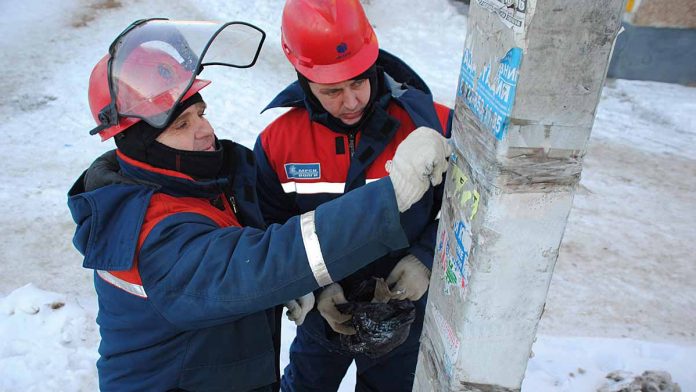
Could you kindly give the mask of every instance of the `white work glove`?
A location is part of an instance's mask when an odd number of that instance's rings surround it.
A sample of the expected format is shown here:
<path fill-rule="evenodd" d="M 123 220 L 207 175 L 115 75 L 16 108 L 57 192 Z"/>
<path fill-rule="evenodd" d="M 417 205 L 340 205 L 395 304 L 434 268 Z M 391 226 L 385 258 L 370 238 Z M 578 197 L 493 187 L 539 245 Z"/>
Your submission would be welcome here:
<path fill-rule="evenodd" d="M 332 283 L 332 284 L 324 288 L 320 294 L 317 303 L 317 309 L 333 330 L 338 333 L 346 335 L 352 335 L 356 333 L 356 330 L 351 326 L 342 324 L 352 319 L 352 315 L 342 313 L 336 308 L 336 304 L 347 303 L 342 287 L 337 283 Z"/>
<path fill-rule="evenodd" d="M 406 211 L 423 196 L 431 184 L 435 186 L 442 182 L 442 177 L 447 168 L 447 158 L 451 153 L 451 148 L 446 138 L 432 128 L 420 127 L 409 134 L 399 145 L 392 161 L 392 165 L 389 175 L 393 184 L 398 208 L 400 212 Z"/>
<path fill-rule="evenodd" d="M 296 326 L 300 326 L 303 322 L 305 318 L 309 311 L 313 308 L 315 303 L 315 299 L 314 294 L 311 292 L 301 297 L 290 301 L 285 304 L 288 309 L 286 315 L 290 321 L 295 321 Z"/>
<path fill-rule="evenodd" d="M 414 256 L 409 254 L 401 259 L 395 266 L 387 278 L 386 282 L 393 294 L 392 299 L 400 299 L 398 300 L 408 299 L 412 301 L 416 301 L 421 298 L 428 289 L 430 278 L 430 270 Z"/>

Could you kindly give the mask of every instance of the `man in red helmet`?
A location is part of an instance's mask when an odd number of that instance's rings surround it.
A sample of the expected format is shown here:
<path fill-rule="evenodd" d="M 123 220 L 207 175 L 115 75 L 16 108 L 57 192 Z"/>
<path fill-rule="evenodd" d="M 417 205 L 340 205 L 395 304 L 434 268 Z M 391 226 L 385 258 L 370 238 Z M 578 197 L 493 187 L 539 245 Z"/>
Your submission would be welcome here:
<path fill-rule="evenodd" d="M 218 140 L 205 115 L 206 105 L 199 92 L 210 82 L 195 78 L 203 60 L 189 55 L 185 38 L 172 33 L 172 27 L 185 27 L 158 21 L 139 21 L 121 35 L 91 73 L 89 93 L 90 106 L 102 139 L 115 138 L 120 174 L 108 185 L 86 187 L 84 173 L 70 190 L 68 204 L 77 227 L 73 242 L 84 257 L 83 266 L 95 270 L 94 282 L 99 302 L 100 358 L 97 364 L 101 391 L 271 391 L 276 380 L 274 337 L 275 316 L 273 308 L 344 277 L 386 253 L 408 246 L 405 232 L 398 213 L 406 210 L 434 184 L 441 182 L 448 152 L 446 140 L 431 130 L 421 129 L 399 148 L 389 180 L 384 179 L 299 216 L 292 217 L 282 224 L 264 225 L 255 192 L 256 175 L 253 152 L 229 140 Z M 345 220 L 341 212 L 369 203 L 364 214 Z M 350 235 L 336 233 L 332 228 L 339 219 Z M 161 37 L 173 40 L 149 45 Z M 203 26 L 200 22 L 194 26 L 199 36 Z"/>
<path fill-rule="evenodd" d="M 398 58 L 378 48 L 377 38 L 358 0 L 333 1 L 321 0 L 287 0 L 282 15 L 282 50 L 297 72 L 298 79 L 278 95 L 266 108 L 287 107 L 292 108 L 270 124 L 259 136 L 254 149 L 259 167 L 257 190 L 266 223 L 284 223 L 291 216 L 311 210 L 350 191 L 358 189 L 387 175 L 394 170 L 394 154 L 401 142 L 418 127 L 429 127 L 447 137 L 450 133 L 452 110 L 434 102 L 428 88 L 418 75 Z M 290 363 L 285 369 L 281 384 L 283 391 L 336 391 L 351 361 L 356 360 L 358 377 L 356 390 L 392 391 L 411 390 L 416 364 L 433 255 L 442 190 L 440 186 L 430 190 L 421 201 L 400 216 L 407 230 L 410 248 L 391 253 L 339 282 L 316 291 L 316 310 L 313 301 L 306 301 L 303 311 L 307 314 L 290 348 Z M 392 299 L 413 301 L 416 308 L 416 319 L 405 342 L 392 351 L 376 358 L 347 351 L 342 343 L 346 336 L 357 333 L 350 314 L 341 314 L 336 305 L 346 302 L 363 283 L 375 277 L 385 279 L 392 292 Z M 345 219 L 365 213 L 369 203 L 343 212 Z M 335 229 L 340 235 L 351 236 L 351 230 L 336 222 Z"/>

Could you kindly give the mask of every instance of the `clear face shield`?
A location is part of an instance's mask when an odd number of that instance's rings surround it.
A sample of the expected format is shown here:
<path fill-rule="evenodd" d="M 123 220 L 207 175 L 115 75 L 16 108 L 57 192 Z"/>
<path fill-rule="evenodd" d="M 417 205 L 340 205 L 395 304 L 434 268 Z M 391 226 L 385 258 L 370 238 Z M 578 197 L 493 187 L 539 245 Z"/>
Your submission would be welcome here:
<path fill-rule="evenodd" d="M 266 34 L 256 26 L 243 22 L 177 21 L 162 19 L 150 19 L 135 21 L 119 35 L 109 48 L 108 79 L 111 102 L 99 112 L 100 125 L 89 133 L 94 134 L 119 123 L 119 116 L 139 118 L 156 128 L 162 128 L 169 123 L 171 115 L 178 105 L 210 82 L 195 78 L 207 65 L 220 65 L 238 68 L 247 68 L 254 65 L 258 57 Z"/>

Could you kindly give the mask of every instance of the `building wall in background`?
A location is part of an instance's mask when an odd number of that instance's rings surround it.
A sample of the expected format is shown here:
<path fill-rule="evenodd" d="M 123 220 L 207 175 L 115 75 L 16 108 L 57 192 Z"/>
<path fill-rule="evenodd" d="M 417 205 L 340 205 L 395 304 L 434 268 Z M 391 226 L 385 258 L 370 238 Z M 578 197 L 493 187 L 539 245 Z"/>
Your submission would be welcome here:
<path fill-rule="evenodd" d="M 678 83 L 691 85 L 696 83 L 696 0 L 627 0 L 623 26 L 624 30 L 617 40 L 611 63 L 608 72 L 608 77 Z"/>
<path fill-rule="evenodd" d="M 672 28 L 696 28 L 696 2 L 692 0 L 628 0 L 626 6 L 627 16 L 627 21 L 637 26 L 665 27 Z"/>

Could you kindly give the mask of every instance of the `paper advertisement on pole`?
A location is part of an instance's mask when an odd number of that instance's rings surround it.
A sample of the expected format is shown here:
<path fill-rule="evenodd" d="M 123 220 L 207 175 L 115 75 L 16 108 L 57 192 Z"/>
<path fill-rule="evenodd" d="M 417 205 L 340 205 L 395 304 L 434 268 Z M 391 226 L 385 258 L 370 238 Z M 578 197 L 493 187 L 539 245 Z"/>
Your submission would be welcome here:
<path fill-rule="evenodd" d="M 507 26 L 515 30 L 522 30 L 527 12 L 527 0 L 477 0 L 478 5 L 487 10 L 498 15 L 502 22 Z"/>

